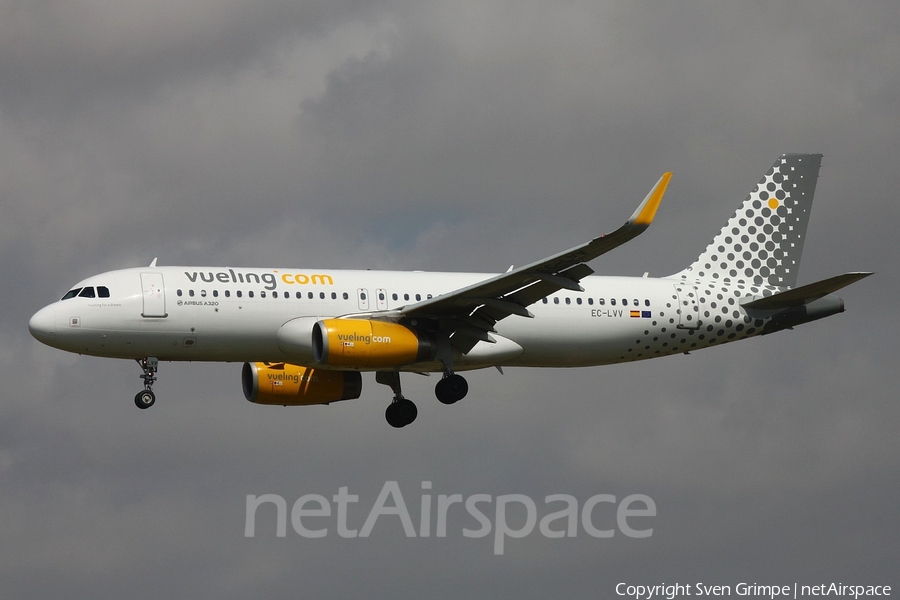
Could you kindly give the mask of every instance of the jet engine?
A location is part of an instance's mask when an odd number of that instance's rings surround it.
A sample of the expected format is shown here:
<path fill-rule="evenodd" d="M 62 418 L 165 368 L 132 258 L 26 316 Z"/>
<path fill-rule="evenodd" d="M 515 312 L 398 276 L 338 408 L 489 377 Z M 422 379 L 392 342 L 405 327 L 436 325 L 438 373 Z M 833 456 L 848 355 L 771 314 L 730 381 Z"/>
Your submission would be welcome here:
<path fill-rule="evenodd" d="M 393 367 L 434 359 L 436 352 L 436 343 L 432 336 L 397 323 L 372 320 L 354 319 L 327 319 L 316 322 L 312 332 L 312 350 L 315 361 L 322 365 L 351 367 L 359 369 Z"/>
<path fill-rule="evenodd" d="M 362 384 L 360 372 L 356 371 L 334 371 L 310 368 L 286 363 L 245 363 L 242 370 L 242 385 L 244 394 L 247 400 L 256 404 L 294 406 L 321 404 L 326 404 L 336 401 L 354 399 L 360 397 Z"/>
<path fill-rule="evenodd" d="M 279 330 L 277 336 L 278 347 L 295 363 L 306 364 L 314 363 L 311 343 L 312 339 L 312 330 L 319 318 L 314 316 L 295 318 L 283 324 Z"/>

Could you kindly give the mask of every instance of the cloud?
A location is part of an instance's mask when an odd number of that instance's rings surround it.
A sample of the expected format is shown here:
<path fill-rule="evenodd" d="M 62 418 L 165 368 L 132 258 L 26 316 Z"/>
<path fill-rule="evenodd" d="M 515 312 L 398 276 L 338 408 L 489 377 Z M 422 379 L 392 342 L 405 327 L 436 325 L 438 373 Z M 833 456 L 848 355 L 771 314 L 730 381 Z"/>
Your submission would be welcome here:
<path fill-rule="evenodd" d="M 617 581 L 698 580 L 892 583 L 896 561 L 897 409 L 893 397 L 893 333 L 886 323 L 897 289 L 893 242 L 898 213 L 892 181 L 898 148 L 900 28 L 893 5 L 807 2 L 772 4 L 573 2 L 248 2 L 0 3 L 0 274 L 7 288 L 0 349 L 0 528 L 6 541 L 0 576 L 19 598 L 70 594 L 102 597 L 294 595 L 393 596 L 608 596 Z M 286 409 L 249 405 L 239 391 L 239 364 L 162 364 L 155 408 L 138 413 L 131 403 L 140 372 L 135 364 L 69 355 L 41 346 L 27 335 L 27 318 L 84 276 L 159 259 L 161 263 L 504 271 L 618 227 L 664 170 L 676 173 L 651 231 L 592 264 L 599 274 L 668 275 L 692 261 L 780 152 L 825 152 L 800 278 L 804 283 L 854 269 L 878 273 L 846 290 L 847 313 L 788 332 L 660 361 L 578 370 L 487 370 L 468 374 L 471 396 L 450 408 L 433 401 L 434 377 L 405 376 L 404 390 L 421 411 L 415 425 L 395 432 L 382 421 L 391 392 L 366 375 L 361 399 L 330 406 Z M 407 539 L 395 521 L 383 521 L 367 541 L 243 535 L 247 494 L 332 495 L 345 485 L 370 503 L 392 479 L 416 508 L 426 480 L 436 494 L 572 494 L 581 501 L 597 493 L 651 495 L 658 507 L 652 539 L 509 539 L 504 557 L 493 557 L 491 539 Z"/>

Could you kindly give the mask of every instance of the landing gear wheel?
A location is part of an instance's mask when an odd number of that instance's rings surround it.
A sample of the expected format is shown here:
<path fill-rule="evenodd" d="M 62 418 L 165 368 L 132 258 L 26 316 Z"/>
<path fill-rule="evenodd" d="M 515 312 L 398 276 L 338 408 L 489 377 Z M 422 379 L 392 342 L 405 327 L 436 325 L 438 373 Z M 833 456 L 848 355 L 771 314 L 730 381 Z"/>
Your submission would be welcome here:
<path fill-rule="evenodd" d="M 457 402 L 466 396 L 468 391 L 468 385 L 465 379 L 461 376 L 457 374 L 451 374 L 438 381 L 435 387 L 435 394 L 438 400 L 443 403 L 448 405 Z"/>
<path fill-rule="evenodd" d="M 417 416 L 417 407 L 413 402 L 405 398 L 400 398 L 392 402 L 387 408 L 385 412 L 385 416 L 387 421 L 392 427 L 401 428 L 413 422 Z"/>
<path fill-rule="evenodd" d="M 134 399 L 136 407 L 142 409 L 146 409 L 152 406 L 155 402 L 155 395 L 152 390 L 153 383 L 157 380 L 156 373 L 158 369 L 158 359 L 155 357 L 146 357 L 142 359 L 136 359 L 142 370 L 143 374 L 139 376 L 144 382 L 144 390 L 137 393 Z"/>
<path fill-rule="evenodd" d="M 411 424 L 417 417 L 418 412 L 417 407 L 413 401 L 403 398 L 396 403 L 398 407 L 397 412 L 405 422 L 405 425 Z"/>
<path fill-rule="evenodd" d="M 141 409 L 146 409 L 152 406 L 155 402 L 155 395 L 152 390 L 143 390 L 139 392 L 136 395 L 134 399 L 136 406 Z"/>

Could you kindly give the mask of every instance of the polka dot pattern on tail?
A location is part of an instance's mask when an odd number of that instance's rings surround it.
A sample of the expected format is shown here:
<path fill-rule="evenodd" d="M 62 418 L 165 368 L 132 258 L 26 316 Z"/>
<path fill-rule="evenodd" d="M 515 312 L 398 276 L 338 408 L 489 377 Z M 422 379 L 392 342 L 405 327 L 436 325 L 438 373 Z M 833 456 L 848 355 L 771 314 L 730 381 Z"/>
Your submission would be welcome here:
<path fill-rule="evenodd" d="M 738 283 L 778 288 L 792 287 L 796 285 L 800 260 L 822 155 L 816 154 L 784 154 L 775 162 L 719 233 L 695 262 L 685 270 L 674 275 L 689 281 L 714 281 L 718 283 Z"/>

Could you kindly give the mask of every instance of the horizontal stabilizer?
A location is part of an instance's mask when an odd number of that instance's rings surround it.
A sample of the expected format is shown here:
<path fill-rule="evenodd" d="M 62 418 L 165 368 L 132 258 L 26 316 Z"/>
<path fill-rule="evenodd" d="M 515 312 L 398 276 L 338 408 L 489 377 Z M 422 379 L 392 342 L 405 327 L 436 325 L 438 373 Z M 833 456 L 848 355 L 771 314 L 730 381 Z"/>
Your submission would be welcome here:
<path fill-rule="evenodd" d="M 807 305 L 825 296 L 872 274 L 871 272 L 852 272 L 829 278 L 824 280 L 781 292 L 742 304 L 745 308 L 761 310 L 776 310 Z"/>

